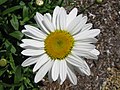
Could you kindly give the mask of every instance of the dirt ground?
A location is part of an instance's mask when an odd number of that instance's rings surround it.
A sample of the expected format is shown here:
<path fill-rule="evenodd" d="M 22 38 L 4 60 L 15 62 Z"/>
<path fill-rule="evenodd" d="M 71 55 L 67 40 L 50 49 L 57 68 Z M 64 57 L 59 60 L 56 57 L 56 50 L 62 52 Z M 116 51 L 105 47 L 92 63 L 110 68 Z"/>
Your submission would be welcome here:
<path fill-rule="evenodd" d="M 97 48 L 100 52 L 99 59 L 97 60 L 86 60 L 90 67 L 92 72 L 91 76 L 82 76 L 76 73 L 78 78 L 78 84 L 74 86 L 71 84 L 70 83 L 68 79 L 61 87 L 57 82 L 55 82 L 51 84 L 46 80 L 46 81 L 42 83 L 45 85 L 41 87 L 42 89 L 43 90 L 120 90 L 120 0 L 102 0 L 104 1 L 100 4 L 93 4 L 94 0 L 75 0 L 74 3 L 68 3 L 67 0 L 66 0 L 65 4 L 68 11 L 74 7 L 76 7 L 79 9 L 79 13 L 84 12 L 83 14 L 88 16 L 89 19 L 88 22 L 92 22 L 94 24 L 93 28 L 99 28 L 101 31 L 100 35 L 97 37 L 99 41 L 98 42 L 96 45 L 97 45 Z M 87 7 L 87 11 L 86 9 L 85 11 L 81 8 L 83 5 Z"/>

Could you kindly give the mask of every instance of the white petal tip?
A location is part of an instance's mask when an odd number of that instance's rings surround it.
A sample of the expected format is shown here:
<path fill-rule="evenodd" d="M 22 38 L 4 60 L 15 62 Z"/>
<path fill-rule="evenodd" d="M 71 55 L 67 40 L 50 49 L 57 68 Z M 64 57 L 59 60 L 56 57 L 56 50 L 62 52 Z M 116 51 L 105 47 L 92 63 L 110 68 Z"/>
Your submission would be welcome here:
<path fill-rule="evenodd" d="M 24 55 L 24 51 L 22 51 L 21 54 Z"/>
<path fill-rule="evenodd" d="M 78 10 L 77 8 L 73 8 L 73 9 L 76 13 Z"/>
<path fill-rule="evenodd" d="M 60 84 L 61 85 L 64 83 L 61 81 Z"/>
<path fill-rule="evenodd" d="M 86 16 L 84 16 L 83 19 L 85 19 L 87 22 L 88 17 Z"/>
<path fill-rule="evenodd" d="M 58 77 L 57 77 L 53 75 L 52 76 L 53 81 L 56 81 Z"/>
<path fill-rule="evenodd" d="M 40 81 L 42 81 L 37 78 L 36 77 L 35 75 L 34 82 L 37 83 Z"/>
<path fill-rule="evenodd" d="M 54 82 L 55 81 L 58 80 L 56 78 L 52 78 Z"/>
<path fill-rule="evenodd" d="M 39 14 L 39 12 L 36 12 L 36 14 Z"/>
<path fill-rule="evenodd" d="M 96 54 L 96 55 L 100 55 L 100 53 L 97 49 Z"/>
<path fill-rule="evenodd" d="M 77 81 L 71 84 L 76 85 L 77 85 Z"/>
<path fill-rule="evenodd" d="M 101 53 L 96 49 L 95 49 L 90 52 L 96 55 L 99 55 Z"/>
<path fill-rule="evenodd" d="M 33 67 L 33 72 L 37 72 L 36 71 Z"/>
<path fill-rule="evenodd" d="M 85 75 L 90 76 L 91 74 L 91 72 L 89 72 Z"/>
<path fill-rule="evenodd" d="M 20 31 L 23 33 L 26 32 L 25 28 L 24 30 Z"/>
<path fill-rule="evenodd" d="M 18 45 L 21 47 L 23 47 L 23 44 Z"/>
<path fill-rule="evenodd" d="M 85 69 L 87 70 L 84 72 L 87 76 L 90 76 L 91 74 L 90 68 L 89 70 Z"/>
<path fill-rule="evenodd" d="M 21 65 L 22 67 L 26 67 L 26 66 L 23 62 Z"/>
<path fill-rule="evenodd" d="M 36 83 L 40 82 L 39 81 L 35 79 L 34 82 Z"/>
<path fill-rule="evenodd" d="M 98 36 L 99 32 L 100 34 L 100 29 L 95 29 Z"/>
<path fill-rule="evenodd" d="M 23 50 L 21 53 L 21 54 L 26 56 L 26 50 Z"/>
<path fill-rule="evenodd" d="M 24 25 L 25 29 L 28 25 Z"/>
<path fill-rule="evenodd" d="M 34 67 L 33 70 L 33 72 L 35 72 L 39 69 L 35 67 Z"/>

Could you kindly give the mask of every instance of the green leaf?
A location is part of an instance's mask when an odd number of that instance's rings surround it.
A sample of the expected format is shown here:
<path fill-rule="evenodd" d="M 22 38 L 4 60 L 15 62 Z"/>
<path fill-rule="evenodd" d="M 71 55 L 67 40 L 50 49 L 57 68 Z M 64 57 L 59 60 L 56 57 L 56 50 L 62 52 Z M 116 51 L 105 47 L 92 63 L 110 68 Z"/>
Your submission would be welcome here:
<path fill-rule="evenodd" d="M 8 1 L 6 0 L 0 0 L 0 5 L 1 5 L 6 2 Z M 1 89 L 0 88 L 0 90 L 1 90 Z"/>
<path fill-rule="evenodd" d="M 10 64 L 13 70 L 15 71 L 15 65 L 14 60 L 12 55 L 11 53 L 9 57 L 10 59 Z"/>
<path fill-rule="evenodd" d="M 22 76 L 21 73 L 21 67 L 19 66 L 17 66 L 15 70 L 15 71 L 14 83 L 19 83 L 19 81 L 20 81 Z"/>
<path fill-rule="evenodd" d="M 19 31 L 15 31 L 9 34 L 9 35 L 19 40 L 21 40 L 22 36 L 23 38 L 23 33 L 22 33 Z"/>
<path fill-rule="evenodd" d="M 2 86 L 0 83 L 0 90 L 4 90 L 3 84 Z"/>
<path fill-rule="evenodd" d="M 23 7 L 25 6 L 25 3 L 21 0 L 19 4 Z"/>
<path fill-rule="evenodd" d="M 13 85 L 12 88 L 9 90 L 14 90 L 15 87 Z"/>
<path fill-rule="evenodd" d="M 11 24 L 15 30 L 18 30 L 19 28 L 19 23 L 17 17 L 18 16 L 12 15 L 12 19 L 10 20 Z"/>
<path fill-rule="evenodd" d="M 20 85 L 22 86 L 17 90 L 24 90 L 24 85 Z"/>
<path fill-rule="evenodd" d="M 5 15 L 12 12 L 21 8 L 21 6 L 19 5 L 17 6 L 16 6 L 9 8 L 2 12 L 3 15 Z M 5 0 L 3 0 L 3 1 L 4 1 Z"/>
<path fill-rule="evenodd" d="M 28 9 L 25 5 L 23 8 L 23 18 L 28 17 Z"/>
<path fill-rule="evenodd" d="M 7 70 L 8 66 L 5 67 L 1 69 L 0 70 L 0 76 Z M 1 90 L 1 89 L 0 88 L 0 90 Z"/>
<path fill-rule="evenodd" d="M 20 25 L 24 25 L 25 23 L 26 22 L 30 20 L 30 18 L 26 17 L 22 20 L 24 21 L 20 21 Z"/>
<path fill-rule="evenodd" d="M 24 79 L 26 87 L 28 85 L 32 87 L 34 86 L 30 83 L 30 79 L 29 78 L 25 78 L 27 79 Z"/>
<path fill-rule="evenodd" d="M 16 48 L 7 40 L 6 39 L 5 44 L 7 51 L 9 51 L 15 54 L 16 50 Z"/>

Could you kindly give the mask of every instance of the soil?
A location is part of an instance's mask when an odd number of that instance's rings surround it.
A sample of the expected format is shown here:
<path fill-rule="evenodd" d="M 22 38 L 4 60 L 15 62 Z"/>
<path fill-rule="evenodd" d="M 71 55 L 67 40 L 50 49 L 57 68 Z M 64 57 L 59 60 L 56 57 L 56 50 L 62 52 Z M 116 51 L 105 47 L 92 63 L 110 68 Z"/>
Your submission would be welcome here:
<path fill-rule="evenodd" d="M 63 85 L 60 86 L 57 82 L 55 82 L 51 84 L 45 78 L 44 86 L 41 87 L 42 90 L 120 90 L 120 74 L 116 74 L 119 73 L 120 73 L 120 0 L 103 0 L 102 3 L 98 4 L 97 3 L 93 4 L 94 2 L 94 0 L 74 0 L 74 3 L 71 3 L 66 0 L 65 2 L 65 6 L 68 12 L 74 7 L 76 7 L 79 9 L 79 13 L 83 13 L 83 14 L 88 16 L 88 22 L 94 23 L 93 24 L 93 28 L 99 28 L 101 31 L 97 38 L 98 38 L 98 43 L 96 44 L 97 48 L 100 52 L 99 59 L 97 60 L 86 60 L 90 67 L 92 74 L 89 76 L 81 76 L 81 75 L 76 73 L 77 75 L 78 81 L 77 85 L 73 86 L 69 81 L 70 80 L 66 80 Z M 87 8 L 85 11 L 83 8 L 83 6 Z M 111 77 L 115 77 L 114 79 Z M 109 84 L 110 83 L 112 84 Z"/>

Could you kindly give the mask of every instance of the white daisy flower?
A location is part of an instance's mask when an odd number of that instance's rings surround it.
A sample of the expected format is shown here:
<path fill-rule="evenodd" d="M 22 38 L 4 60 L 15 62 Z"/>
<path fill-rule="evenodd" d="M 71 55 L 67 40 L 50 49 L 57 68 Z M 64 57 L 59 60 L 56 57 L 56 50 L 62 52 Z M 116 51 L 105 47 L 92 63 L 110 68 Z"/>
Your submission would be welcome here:
<path fill-rule="evenodd" d="M 48 72 L 48 77 L 51 82 L 54 81 L 58 80 L 58 81 L 61 85 L 65 80 L 67 77 L 75 86 L 77 83 L 77 78 L 75 74 L 75 71 L 77 71 L 81 74 L 85 74 L 89 76 L 91 73 L 90 74 L 90 69 L 86 62 L 83 58 L 92 59 L 98 59 L 97 55 L 99 55 L 99 51 L 95 49 L 95 45 L 93 44 L 97 42 L 96 36 L 100 33 L 100 29 L 91 29 L 93 24 L 89 23 L 86 24 L 87 20 L 87 17 L 81 14 L 77 16 L 77 12 L 78 12 L 77 8 L 74 8 L 68 15 L 66 12 L 64 8 L 62 7 L 56 6 L 55 10 L 54 8 L 53 16 L 51 16 L 49 12 L 43 15 L 37 12 L 35 16 L 35 20 L 39 28 L 29 25 L 25 25 L 25 30 L 22 30 L 23 33 L 31 39 L 22 39 L 22 44 L 19 45 L 26 50 L 24 50 L 21 53 L 26 56 L 31 56 L 22 63 L 22 66 L 25 67 L 30 65 L 35 64 L 34 69 L 33 67 L 33 72 L 37 72 L 36 73 L 34 80 L 35 84 L 36 83 L 43 79 L 43 78 Z"/>

